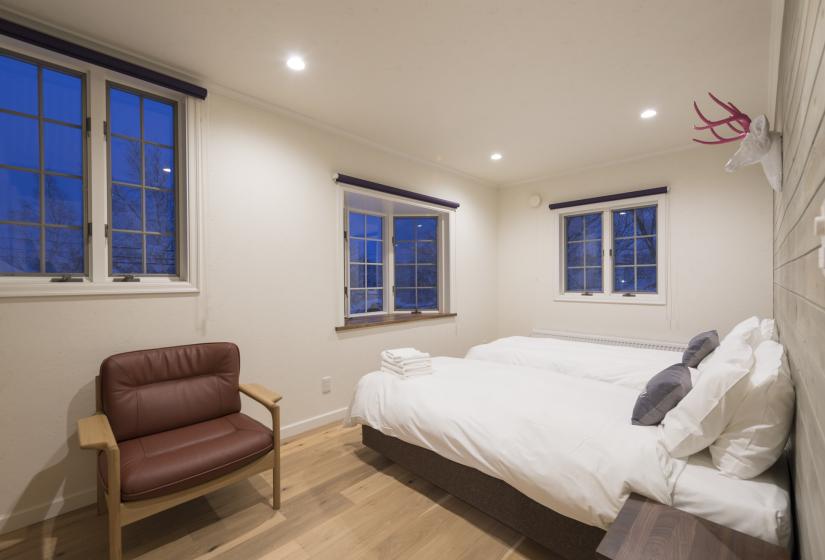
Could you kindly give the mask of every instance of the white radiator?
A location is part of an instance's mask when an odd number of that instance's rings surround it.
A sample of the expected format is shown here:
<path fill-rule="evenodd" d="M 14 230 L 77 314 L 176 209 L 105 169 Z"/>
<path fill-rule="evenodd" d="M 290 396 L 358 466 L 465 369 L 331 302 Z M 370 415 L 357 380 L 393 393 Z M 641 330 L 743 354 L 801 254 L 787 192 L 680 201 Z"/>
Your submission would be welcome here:
<path fill-rule="evenodd" d="M 687 346 L 686 344 L 662 341 L 655 341 L 629 338 L 559 331 L 540 329 L 534 329 L 532 335 L 536 337 L 548 337 L 574 341 L 594 343 L 617 346 L 624 346 L 678 352 L 683 352 Z"/>

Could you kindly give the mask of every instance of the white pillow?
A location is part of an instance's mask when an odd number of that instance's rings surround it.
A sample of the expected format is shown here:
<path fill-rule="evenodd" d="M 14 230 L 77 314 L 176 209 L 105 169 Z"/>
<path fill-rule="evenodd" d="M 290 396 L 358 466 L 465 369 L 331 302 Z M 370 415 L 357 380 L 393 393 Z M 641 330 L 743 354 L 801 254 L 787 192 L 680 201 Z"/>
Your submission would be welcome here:
<path fill-rule="evenodd" d="M 776 331 L 775 320 L 773 319 L 762 319 L 760 323 L 760 329 L 761 333 L 762 341 L 772 340 L 778 342 L 778 335 Z"/>
<path fill-rule="evenodd" d="M 713 358 L 699 377 L 696 384 L 679 403 L 676 407 L 669 411 L 662 422 L 660 432 L 664 445 L 671 455 L 677 458 L 686 457 L 704 449 L 717 440 L 729 423 L 747 391 L 746 377 L 753 363 L 753 350 L 743 334 L 731 332 L 722 342 L 713 354 Z"/>
<path fill-rule="evenodd" d="M 794 411 L 795 392 L 784 358 L 784 347 L 771 339 L 760 344 L 755 353 L 755 364 L 750 374 L 746 377 L 748 388 L 747 394 L 724 432 L 710 447 L 713 462 L 723 473 L 740 479 L 749 479 L 759 475 L 773 465 L 782 453 L 791 429 Z"/>
<path fill-rule="evenodd" d="M 769 325 L 764 321 L 770 321 L 770 327 L 773 327 L 773 320 L 766 320 L 760 321 L 758 317 L 752 316 L 742 321 L 732 328 L 730 332 L 721 340 L 720 347 L 727 340 L 734 338 L 743 338 L 754 351 L 763 340 L 763 330 L 762 326 L 765 322 L 765 327 L 771 335 Z M 712 363 L 718 349 L 704 358 L 697 367 L 701 375 Z"/>

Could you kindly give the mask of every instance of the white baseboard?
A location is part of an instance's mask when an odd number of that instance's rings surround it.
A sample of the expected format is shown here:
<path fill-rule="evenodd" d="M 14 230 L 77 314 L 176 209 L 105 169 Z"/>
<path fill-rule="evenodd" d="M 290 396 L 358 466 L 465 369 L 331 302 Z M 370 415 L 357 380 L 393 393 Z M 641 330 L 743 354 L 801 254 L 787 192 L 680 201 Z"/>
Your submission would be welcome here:
<path fill-rule="evenodd" d="M 61 514 L 86 506 L 96 501 L 96 488 L 93 487 L 73 494 L 69 496 L 61 496 L 48 503 L 35 505 L 15 512 L 0 514 L 0 535 L 23 527 L 49 519 Z"/>
<path fill-rule="evenodd" d="M 23 527 L 49 519 L 96 502 L 96 488 L 93 487 L 68 496 L 61 496 L 50 502 L 33 506 L 22 510 L 9 513 L 0 514 L 0 535 Z M 345 417 L 348 408 L 344 407 L 281 427 L 281 438 L 293 437 L 316 428 L 341 420 Z"/>
<path fill-rule="evenodd" d="M 347 407 L 343 407 L 332 411 L 290 424 L 281 427 L 281 435 L 282 439 L 292 437 L 319 427 L 341 420 L 345 417 L 347 411 Z"/>

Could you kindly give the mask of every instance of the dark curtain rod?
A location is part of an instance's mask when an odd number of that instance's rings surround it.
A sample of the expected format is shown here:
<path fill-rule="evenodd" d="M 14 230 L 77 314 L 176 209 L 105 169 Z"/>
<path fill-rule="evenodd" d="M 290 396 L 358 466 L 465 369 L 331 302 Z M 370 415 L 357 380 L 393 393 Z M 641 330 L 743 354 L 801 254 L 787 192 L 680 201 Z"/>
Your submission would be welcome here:
<path fill-rule="evenodd" d="M 395 187 L 390 186 L 367 180 L 354 177 L 338 173 L 335 177 L 336 182 L 364 188 L 385 193 L 446 207 L 456 209 L 459 207 L 459 203 L 446 200 Z"/>
<path fill-rule="evenodd" d="M 566 208 L 591 204 L 615 201 L 653 195 L 664 194 L 668 193 L 668 186 L 659 187 L 627 192 L 569 201 L 549 204 L 550 210 L 557 209 Z"/>
<path fill-rule="evenodd" d="M 202 99 L 207 98 L 207 90 L 202 87 L 156 71 L 48 34 L 0 17 L 0 34 L 43 48 L 87 62 L 191 96 Z"/>

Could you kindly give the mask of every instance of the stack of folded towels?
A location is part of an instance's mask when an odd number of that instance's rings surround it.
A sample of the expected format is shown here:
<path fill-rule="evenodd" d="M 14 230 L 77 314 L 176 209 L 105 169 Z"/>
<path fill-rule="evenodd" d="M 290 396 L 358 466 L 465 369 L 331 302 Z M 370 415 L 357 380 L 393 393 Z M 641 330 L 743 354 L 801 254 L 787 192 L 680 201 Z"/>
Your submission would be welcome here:
<path fill-rule="evenodd" d="M 405 378 L 428 374 L 432 374 L 432 367 L 431 358 L 428 353 L 421 352 L 413 348 L 400 348 L 382 351 L 381 355 L 382 363 L 380 368 L 384 371 L 398 375 Z"/>

